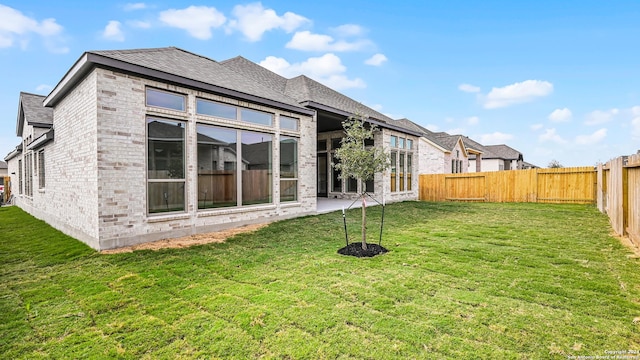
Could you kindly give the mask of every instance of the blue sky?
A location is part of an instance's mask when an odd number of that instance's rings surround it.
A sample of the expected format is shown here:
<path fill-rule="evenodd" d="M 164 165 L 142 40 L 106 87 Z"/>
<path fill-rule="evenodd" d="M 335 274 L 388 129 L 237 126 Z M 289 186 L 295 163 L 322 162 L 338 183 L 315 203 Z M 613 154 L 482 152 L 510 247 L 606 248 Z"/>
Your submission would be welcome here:
<path fill-rule="evenodd" d="M 209 1 L 205 2 L 179 1 L 137 2 L 35 1 L 0 1 L 0 158 L 19 144 L 15 131 L 19 91 L 46 95 L 84 51 L 174 46 L 221 61 L 239 54 L 289 78 L 303 73 L 395 119 L 406 117 L 432 130 L 466 135 L 484 144 L 506 144 L 523 152 L 525 161 L 544 167 L 554 158 L 565 166 L 589 166 L 640 150 L 640 1 L 359 1 L 267 1 L 259 2 Z"/>

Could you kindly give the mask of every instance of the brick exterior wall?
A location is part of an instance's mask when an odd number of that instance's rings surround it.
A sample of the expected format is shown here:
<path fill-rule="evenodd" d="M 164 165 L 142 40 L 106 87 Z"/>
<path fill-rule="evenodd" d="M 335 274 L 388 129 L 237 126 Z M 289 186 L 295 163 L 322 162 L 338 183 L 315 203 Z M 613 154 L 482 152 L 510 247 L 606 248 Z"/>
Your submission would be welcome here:
<path fill-rule="evenodd" d="M 23 142 L 23 153 L 11 160 L 12 168 L 21 158 L 23 166 L 23 182 L 27 181 L 25 168 L 26 164 L 24 159 L 27 154 L 33 153 L 33 196 L 27 196 L 23 189 L 23 195 L 18 195 L 18 170 L 12 180 L 17 205 L 34 216 L 45 221 L 54 227 L 86 243 L 93 248 L 99 248 L 98 205 L 96 200 L 98 191 L 96 148 L 96 73 L 90 73 L 56 107 L 54 112 L 55 140 L 44 145 L 46 183 L 44 188 L 40 190 L 37 166 L 37 151 L 27 150 L 27 146 Z M 23 139 L 27 140 L 30 134 L 43 134 L 42 129 L 35 129 L 25 124 Z M 38 136 L 29 138 L 33 140 Z"/>
<path fill-rule="evenodd" d="M 102 69 L 97 69 L 97 125 L 98 192 L 96 201 L 98 209 L 96 217 L 99 223 L 100 249 L 114 248 L 162 239 L 218 230 L 254 223 L 265 222 L 314 213 L 316 206 L 316 170 L 315 165 L 316 125 L 315 118 L 300 115 L 136 77 Z M 197 210 L 197 182 L 196 129 L 197 123 L 228 126 L 250 130 L 267 130 L 274 134 L 273 191 L 273 203 L 237 208 L 227 208 L 211 210 Z M 146 115 L 186 121 L 186 212 L 164 214 L 147 214 L 146 147 Z M 279 204 L 279 135 L 293 135 L 277 129 L 279 114 L 299 118 L 298 171 L 298 202 Z M 258 125 L 196 115 L 196 97 L 204 98 L 273 113 L 275 121 L 274 127 L 265 128 Z M 147 86 L 188 95 L 186 113 L 145 106 L 145 90 Z"/>

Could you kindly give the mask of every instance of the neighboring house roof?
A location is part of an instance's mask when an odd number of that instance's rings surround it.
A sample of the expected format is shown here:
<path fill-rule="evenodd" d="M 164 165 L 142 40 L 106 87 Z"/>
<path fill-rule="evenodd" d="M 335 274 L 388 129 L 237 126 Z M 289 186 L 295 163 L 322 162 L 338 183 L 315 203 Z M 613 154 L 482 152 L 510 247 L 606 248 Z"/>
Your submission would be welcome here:
<path fill-rule="evenodd" d="M 523 161 L 523 168 L 526 169 L 532 169 L 539 168 L 539 167 L 533 164 L 526 162 Z"/>
<path fill-rule="evenodd" d="M 85 74 L 95 67 L 109 68 L 191 88 L 220 94 L 230 97 L 258 103 L 302 114 L 313 115 L 313 111 L 300 106 L 294 99 L 259 82 L 254 81 L 230 69 L 211 59 L 174 47 L 122 50 L 92 51 L 85 52 L 57 85 L 44 102 L 45 106 L 53 106 L 65 96 Z"/>
<path fill-rule="evenodd" d="M 53 109 L 44 107 L 43 102 L 45 96 L 22 92 L 20 92 L 18 114 L 16 130 L 16 135 L 21 137 L 25 121 L 29 125 L 36 127 L 49 128 L 53 125 Z"/>
<path fill-rule="evenodd" d="M 488 145 L 484 147 L 488 149 L 500 159 L 509 160 L 522 160 L 523 158 L 522 154 L 518 151 L 504 144 L 498 145 Z M 487 158 L 485 155 L 483 158 Z"/>
<path fill-rule="evenodd" d="M 302 75 L 289 79 L 275 73 L 245 58 L 239 56 L 227 60 L 221 61 L 221 64 L 256 82 L 261 83 L 294 99 L 299 103 L 308 107 L 331 111 L 338 110 L 349 114 L 361 114 L 384 123 L 391 123 L 394 121 L 387 116 L 356 101 L 306 76 Z"/>
<path fill-rule="evenodd" d="M 0 161 L 0 169 L 8 169 L 8 166 L 6 162 L 4 161 Z"/>
<path fill-rule="evenodd" d="M 482 159 L 487 159 L 498 158 L 496 155 L 483 145 L 470 138 L 466 136 L 463 136 L 462 139 L 465 146 L 468 149 L 474 150 L 482 153 Z M 476 160 L 476 155 L 472 153 L 469 158 L 471 160 Z"/>
<path fill-rule="evenodd" d="M 446 152 L 451 152 L 456 146 L 463 136 L 461 135 L 451 135 L 445 132 L 441 132 L 435 133 L 408 119 L 404 118 L 393 121 L 399 126 L 419 132 L 423 138 L 427 139 L 428 141 L 437 146 Z M 462 148 L 465 153 L 469 152 L 463 141 L 462 143 Z"/>

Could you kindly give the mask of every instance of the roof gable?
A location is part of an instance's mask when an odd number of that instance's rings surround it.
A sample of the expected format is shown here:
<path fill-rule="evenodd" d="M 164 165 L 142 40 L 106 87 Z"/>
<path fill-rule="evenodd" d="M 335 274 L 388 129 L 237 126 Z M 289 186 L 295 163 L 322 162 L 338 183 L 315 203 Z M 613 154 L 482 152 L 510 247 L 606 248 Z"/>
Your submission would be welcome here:
<path fill-rule="evenodd" d="M 22 92 L 21 91 L 19 98 L 18 113 L 16 129 L 16 135 L 21 137 L 22 135 L 25 123 L 31 126 L 45 128 L 50 128 L 53 123 L 53 109 L 44 107 L 43 103 L 45 96 Z"/>

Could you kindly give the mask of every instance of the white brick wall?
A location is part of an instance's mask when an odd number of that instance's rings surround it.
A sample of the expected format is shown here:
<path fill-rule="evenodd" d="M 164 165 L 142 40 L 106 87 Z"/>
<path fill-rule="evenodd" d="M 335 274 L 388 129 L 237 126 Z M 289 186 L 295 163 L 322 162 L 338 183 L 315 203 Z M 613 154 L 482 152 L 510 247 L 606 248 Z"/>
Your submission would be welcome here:
<path fill-rule="evenodd" d="M 97 70 L 98 90 L 97 94 L 98 132 L 97 156 L 99 177 L 98 213 L 101 250 L 161 239 L 223 229 L 251 223 L 256 223 L 314 213 L 316 205 L 315 165 L 316 123 L 314 118 L 238 101 L 105 70 Z M 279 168 L 276 161 L 273 167 L 273 204 L 202 211 L 197 209 L 197 185 L 196 130 L 197 122 L 204 122 L 215 125 L 240 126 L 238 122 L 199 116 L 195 114 L 195 97 L 200 97 L 278 114 L 300 118 L 298 202 L 279 204 Z M 146 118 L 148 114 L 187 121 L 186 166 L 187 210 L 183 213 L 147 215 L 146 198 Z M 187 95 L 187 112 L 181 112 L 145 107 L 145 86 L 172 91 Z M 274 154 L 279 155 L 278 130 L 274 137 Z M 259 125 L 241 124 L 248 129 L 260 129 Z"/>
<path fill-rule="evenodd" d="M 36 217 L 41 219 L 58 229 L 86 243 L 93 248 L 99 248 L 98 237 L 99 232 L 97 217 L 98 212 L 97 195 L 96 126 L 96 73 L 91 73 L 80 82 L 74 90 L 57 105 L 54 111 L 55 140 L 44 146 L 45 160 L 46 185 L 44 189 L 39 189 L 37 167 L 34 165 L 33 188 L 33 197 L 28 197 L 23 192 L 16 204 Z M 17 171 L 14 186 L 16 195 L 18 193 Z M 25 146 L 21 159 L 29 152 Z M 23 132 L 23 136 L 34 133 L 29 128 L 29 132 Z M 23 170 L 23 181 L 28 180 Z M 38 159 L 34 154 L 34 164 Z"/>

